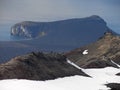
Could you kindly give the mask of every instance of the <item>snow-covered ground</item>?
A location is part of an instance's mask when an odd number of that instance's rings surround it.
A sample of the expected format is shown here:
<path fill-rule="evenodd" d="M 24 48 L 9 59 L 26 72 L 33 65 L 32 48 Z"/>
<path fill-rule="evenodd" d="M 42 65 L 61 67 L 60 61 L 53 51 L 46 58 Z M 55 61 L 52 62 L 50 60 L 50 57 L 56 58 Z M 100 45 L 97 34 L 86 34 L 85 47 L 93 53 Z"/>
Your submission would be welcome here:
<path fill-rule="evenodd" d="M 103 84 L 112 83 L 120 83 L 120 76 L 118 76 L 114 75 L 120 72 L 120 69 L 115 68 L 111 67 L 106 67 L 108 68 L 94 69 L 82 69 L 82 70 L 86 73 L 92 77 L 77 76 L 79 75 L 74 76 L 61 78 L 53 80 L 44 81 L 40 81 L 24 80 L 19 80 L 15 79 L 7 80 L 1 80 L 0 83 L 0 90 L 109 90 L 109 88 L 108 88 Z M 79 67 L 73 63 L 68 60 L 66 61 L 77 68 L 81 69 L 80 67 Z"/>

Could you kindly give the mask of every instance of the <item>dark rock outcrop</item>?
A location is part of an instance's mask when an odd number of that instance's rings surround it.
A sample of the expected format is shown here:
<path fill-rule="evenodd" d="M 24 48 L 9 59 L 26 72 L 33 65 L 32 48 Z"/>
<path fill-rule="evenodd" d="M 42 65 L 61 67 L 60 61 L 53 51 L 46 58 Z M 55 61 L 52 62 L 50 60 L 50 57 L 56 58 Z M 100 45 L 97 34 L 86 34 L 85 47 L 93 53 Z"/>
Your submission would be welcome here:
<path fill-rule="evenodd" d="M 119 76 L 120 76 L 120 73 L 115 74 Z"/>
<path fill-rule="evenodd" d="M 112 88 L 109 90 L 120 90 L 120 84 L 118 83 L 110 83 L 106 85 L 107 87 Z"/>
<path fill-rule="evenodd" d="M 111 33 L 112 32 L 106 32 L 104 36 L 102 37 L 96 42 L 80 48 L 78 48 L 70 52 L 66 53 L 66 55 L 71 61 L 75 63 L 81 67 L 86 68 L 101 68 L 109 66 L 117 67 L 118 69 L 118 66 L 114 63 L 120 64 L 120 37 Z M 86 50 L 87 50 L 87 53 L 85 54 L 82 53 Z"/>
<path fill-rule="evenodd" d="M 66 57 L 60 54 L 54 53 L 44 54 L 39 52 L 37 53 L 33 52 L 31 53 L 23 56 L 19 56 L 14 58 L 8 62 L 4 64 L 1 64 L 0 67 L 0 79 L 22 79 L 39 80 L 47 80 L 54 79 L 67 76 L 79 75 L 88 76 L 88 75 L 83 72 L 82 71 L 82 70 L 76 68 L 68 63 L 67 64 Z"/>

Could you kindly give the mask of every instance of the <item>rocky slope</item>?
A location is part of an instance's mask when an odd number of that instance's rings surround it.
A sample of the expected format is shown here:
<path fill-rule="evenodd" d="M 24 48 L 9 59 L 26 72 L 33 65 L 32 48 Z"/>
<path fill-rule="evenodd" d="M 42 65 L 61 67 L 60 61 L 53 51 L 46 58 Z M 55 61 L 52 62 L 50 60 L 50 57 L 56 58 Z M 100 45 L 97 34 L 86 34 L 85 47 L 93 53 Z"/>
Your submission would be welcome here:
<path fill-rule="evenodd" d="M 106 32 L 104 36 L 100 38 L 99 39 L 97 42 L 90 44 L 80 48 L 78 48 L 74 50 L 67 53 L 66 54 L 66 55 L 71 61 L 75 63 L 81 67 L 86 68 L 102 68 L 108 66 L 118 67 L 118 65 L 116 65 L 116 63 L 120 65 L 120 37 L 115 35 L 110 32 Z"/>
<path fill-rule="evenodd" d="M 76 68 L 68 63 L 67 64 L 66 57 L 60 54 L 54 53 L 44 54 L 39 52 L 37 53 L 32 52 L 32 53 L 22 56 L 19 56 L 12 59 L 6 63 L 0 65 L 0 79 L 23 79 L 40 80 L 46 80 L 53 79 L 61 77 L 77 75 L 89 76 L 83 72 L 82 71 L 82 70 Z"/>
<path fill-rule="evenodd" d="M 120 76 L 120 73 L 115 74 L 119 76 Z"/>

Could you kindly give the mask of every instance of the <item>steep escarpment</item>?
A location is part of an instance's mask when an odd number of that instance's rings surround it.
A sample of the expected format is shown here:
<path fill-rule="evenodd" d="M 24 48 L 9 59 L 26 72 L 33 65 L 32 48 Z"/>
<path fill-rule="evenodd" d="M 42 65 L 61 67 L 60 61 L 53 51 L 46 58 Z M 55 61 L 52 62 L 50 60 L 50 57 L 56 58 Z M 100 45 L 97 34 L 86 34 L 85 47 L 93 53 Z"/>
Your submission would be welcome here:
<path fill-rule="evenodd" d="M 109 31 L 114 32 L 108 28 L 106 22 L 100 17 L 95 15 L 93 16 L 92 16 L 84 18 L 79 18 L 64 20 L 49 22 L 38 22 L 26 21 L 19 23 L 15 24 L 11 29 L 11 35 L 14 36 L 28 38 L 41 38 L 40 42 L 43 43 L 48 43 L 49 45 L 49 41 L 52 41 L 54 45 L 55 44 L 58 43 L 64 45 L 68 45 L 70 44 L 75 46 L 78 45 L 83 45 L 87 44 L 96 40 L 104 34 L 104 32 Z"/>
<path fill-rule="evenodd" d="M 110 32 L 106 32 L 104 36 L 100 38 L 97 42 L 90 44 L 80 48 L 78 48 L 70 52 L 66 53 L 66 56 L 72 61 L 81 67 L 86 68 L 101 68 L 109 66 L 118 67 L 117 63 L 118 64 L 120 65 L 120 37 L 115 35 Z"/>
<path fill-rule="evenodd" d="M 62 34 L 62 37 L 65 37 L 67 35 L 70 39 L 70 36 L 74 34 L 78 37 L 86 38 L 83 36 L 91 36 L 91 34 L 98 34 L 95 36 L 103 34 L 103 32 L 104 32 L 108 29 L 106 25 L 106 23 L 103 19 L 98 16 L 90 16 L 92 17 L 83 18 L 71 19 L 58 21 L 50 22 L 38 22 L 26 21 L 19 23 L 15 24 L 11 29 L 11 35 L 21 37 L 31 38 L 42 37 L 48 37 L 54 35 L 58 36 L 58 35 L 60 36 L 56 38 L 60 38 Z M 89 35 L 88 33 L 89 31 Z M 81 35 L 79 36 L 77 35 Z M 59 33 L 56 33 L 57 32 Z"/>
<path fill-rule="evenodd" d="M 54 53 L 48 53 L 44 54 L 40 52 L 36 53 L 32 52 L 32 53 L 23 56 L 19 56 L 12 59 L 6 63 L 0 65 L 0 79 L 23 79 L 40 80 L 46 80 L 53 79 L 61 77 L 77 75 L 89 76 L 83 72 L 82 71 L 82 70 L 76 68 L 68 63 L 67 64 L 66 57 L 60 54 Z"/>
<path fill-rule="evenodd" d="M 120 76 L 120 73 L 115 74 L 119 76 Z"/>

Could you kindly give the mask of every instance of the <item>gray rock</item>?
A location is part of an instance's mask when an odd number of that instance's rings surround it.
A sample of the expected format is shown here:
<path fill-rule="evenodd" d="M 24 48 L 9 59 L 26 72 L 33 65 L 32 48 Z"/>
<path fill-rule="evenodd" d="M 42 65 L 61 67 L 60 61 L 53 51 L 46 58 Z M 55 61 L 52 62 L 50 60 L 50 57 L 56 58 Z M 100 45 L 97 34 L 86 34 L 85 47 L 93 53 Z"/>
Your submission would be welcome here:
<path fill-rule="evenodd" d="M 76 68 L 68 63 L 67 64 L 66 57 L 60 54 L 54 53 L 48 53 L 44 54 L 39 52 L 38 53 L 32 52 L 32 53 L 22 56 L 20 56 L 16 57 L 5 63 L 0 65 L 0 79 L 22 79 L 39 80 L 47 80 L 54 79 L 67 76 L 80 75 L 85 76 L 89 76 L 86 74 L 81 70 Z"/>

